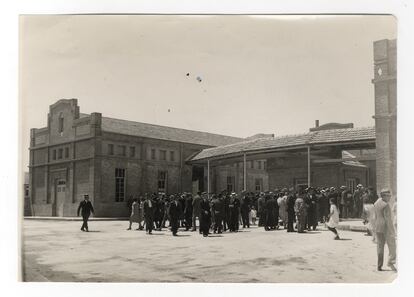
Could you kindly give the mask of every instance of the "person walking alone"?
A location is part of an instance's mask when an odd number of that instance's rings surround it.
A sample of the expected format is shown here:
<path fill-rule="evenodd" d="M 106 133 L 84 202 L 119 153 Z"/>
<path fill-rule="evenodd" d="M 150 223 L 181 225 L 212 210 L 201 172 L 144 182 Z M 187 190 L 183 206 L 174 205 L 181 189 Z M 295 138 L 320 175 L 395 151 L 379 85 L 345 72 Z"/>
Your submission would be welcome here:
<path fill-rule="evenodd" d="M 334 239 L 337 240 L 341 239 L 340 238 L 338 233 L 336 229 L 337 226 L 338 228 L 339 222 L 339 211 L 336 204 L 336 199 L 334 198 L 330 198 L 330 208 L 329 219 L 326 225 L 328 226 L 326 227 L 336 235 Z"/>
<path fill-rule="evenodd" d="M 83 220 L 82 228 L 79 230 L 89 232 L 88 227 L 88 220 L 91 213 L 94 213 L 94 209 L 91 202 L 89 200 L 89 195 L 85 194 L 84 196 L 84 200 L 80 202 L 80 203 L 77 210 L 77 215 L 79 216 L 80 211 L 81 212 Z"/>

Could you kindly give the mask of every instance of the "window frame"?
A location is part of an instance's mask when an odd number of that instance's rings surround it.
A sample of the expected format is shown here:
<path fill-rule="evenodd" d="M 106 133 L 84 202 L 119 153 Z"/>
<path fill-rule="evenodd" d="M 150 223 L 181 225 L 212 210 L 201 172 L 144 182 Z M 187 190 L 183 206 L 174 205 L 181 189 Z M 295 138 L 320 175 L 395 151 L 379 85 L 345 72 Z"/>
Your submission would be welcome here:
<path fill-rule="evenodd" d="M 110 144 L 110 142 L 107 147 L 108 151 L 108 155 L 112 155 L 110 156 L 114 155 L 114 144 Z"/>
<path fill-rule="evenodd" d="M 126 193 L 126 169 L 124 168 L 115 168 L 115 202 L 123 202 L 125 201 Z"/>

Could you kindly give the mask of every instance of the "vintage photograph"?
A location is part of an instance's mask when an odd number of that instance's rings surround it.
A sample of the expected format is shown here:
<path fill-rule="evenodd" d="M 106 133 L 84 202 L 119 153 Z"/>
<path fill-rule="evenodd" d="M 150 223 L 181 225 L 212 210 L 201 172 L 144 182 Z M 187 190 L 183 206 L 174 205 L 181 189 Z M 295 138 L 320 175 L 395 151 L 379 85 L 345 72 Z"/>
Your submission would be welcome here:
<path fill-rule="evenodd" d="M 398 277 L 397 234 L 397 19 L 391 15 L 63 15 L 21 15 L 19 19 L 19 84 L 22 194 L 21 201 L 20 280 L 24 282 L 241 283 L 391 283 Z"/>

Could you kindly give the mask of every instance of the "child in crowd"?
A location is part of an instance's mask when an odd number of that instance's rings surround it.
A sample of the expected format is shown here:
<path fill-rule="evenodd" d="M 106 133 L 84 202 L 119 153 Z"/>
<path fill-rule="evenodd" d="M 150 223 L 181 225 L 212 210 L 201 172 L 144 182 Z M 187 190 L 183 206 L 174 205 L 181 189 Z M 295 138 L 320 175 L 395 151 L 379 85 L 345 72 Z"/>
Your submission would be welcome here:
<path fill-rule="evenodd" d="M 250 219 L 250 220 L 252 223 L 252 225 L 256 225 L 256 222 L 257 212 L 254 206 L 253 205 L 249 213 Z"/>

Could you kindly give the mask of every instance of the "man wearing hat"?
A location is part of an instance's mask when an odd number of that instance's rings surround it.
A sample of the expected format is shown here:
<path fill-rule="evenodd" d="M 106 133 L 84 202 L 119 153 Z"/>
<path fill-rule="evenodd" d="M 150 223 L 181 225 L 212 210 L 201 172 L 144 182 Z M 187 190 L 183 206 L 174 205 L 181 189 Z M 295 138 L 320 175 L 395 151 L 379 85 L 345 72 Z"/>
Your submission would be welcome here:
<path fill-rule="evenodd" d="M 229 207 L 230 211 L 230 217 L 229 222 L 230 220 L 229 228 L 230 232 L 238 232 L 239 226 L 239 215 L 240 201 L 236 193 L 233 192 L 230 197 Z"/>
<path fill-rule="evenodd" d="M 394 265 L 396 262 L 396 250 L 395 235 L 395 231 L 392 218 L 391 209 L 389 203 L 391 196 L 389 189 L 383 189 L 380 194 L 380 198 L 376 201 L 374 205 L 375 217 L 376 217 L 375 228 L 377 243 L 377 252 L 378 258 L 377 267 L 378 271 L 382 271 L 382 269 L 384 258 L 384 250 L 385 244 L 386 242 L 389 250 L 388 265 L 392 270 L 397 271 Z"/>
<path fill-rule="evenodd" d="M 211 208 L 214 215 L 214 233 L 216 233 L 216 232 L 220 234 L 222 233 L 223 226 L 224 208 L 224 203 L 222 198 L 222 194 L 219 194 L 218 197 L 215 195 L 212 196 L 212 204 Z"/>
<path fill-rule="evenodd" d="M 179 220 L 181 216 L 182 211 L 180 202 L 178 200 L 178 196 L 176 195 L 171 195 L 170 198 L 171 201 L 168 209 L 172 234 L 173 236 L 177 236 L 178 229 L 179 227 Z"/>
<path fill-rule="evenodd" d="M 363 200 L 362 202 L 363 191 L 364 193 L 362 184 L 358 184 L 356 189 L 353 195 L 354 207 L 354 217 L 359 218 L 361 218 L 362 212 Z"/>
<path fill-rule="evenodd" d="M 242 220 L 243 228 L 250 228 L 249 215 L 250 207 L 251 201 L 250 203 L 250 198 L 247 193 L 248 192 L 243 191 L 242 194 L 241 204 L 240 208 Z"/>
<path fill-rule="evenodd" d="M 89 195 L 87 194 L 84 195 L 84 200 L 80 202 L 80 203 L 77 210 L 77 215 L 78 217 L 80 212 L 81 212 L 83 220 L 82 228 L 79 230 L 88 232 L 88 219 L 91 213 L 94 213 L 94 209 L 91 202 L 89 200 Z"/>
<path fill-rule="evenodd" d="M 211 211 L 210 204 L 208 200 L 208 196 L 207 193 L 203 192 L 202 195 L 202 199 L 200 203 L 200 231 L 203 235 L 203 237 L 207 237 L 208 236 L 211 223 Z"/>

